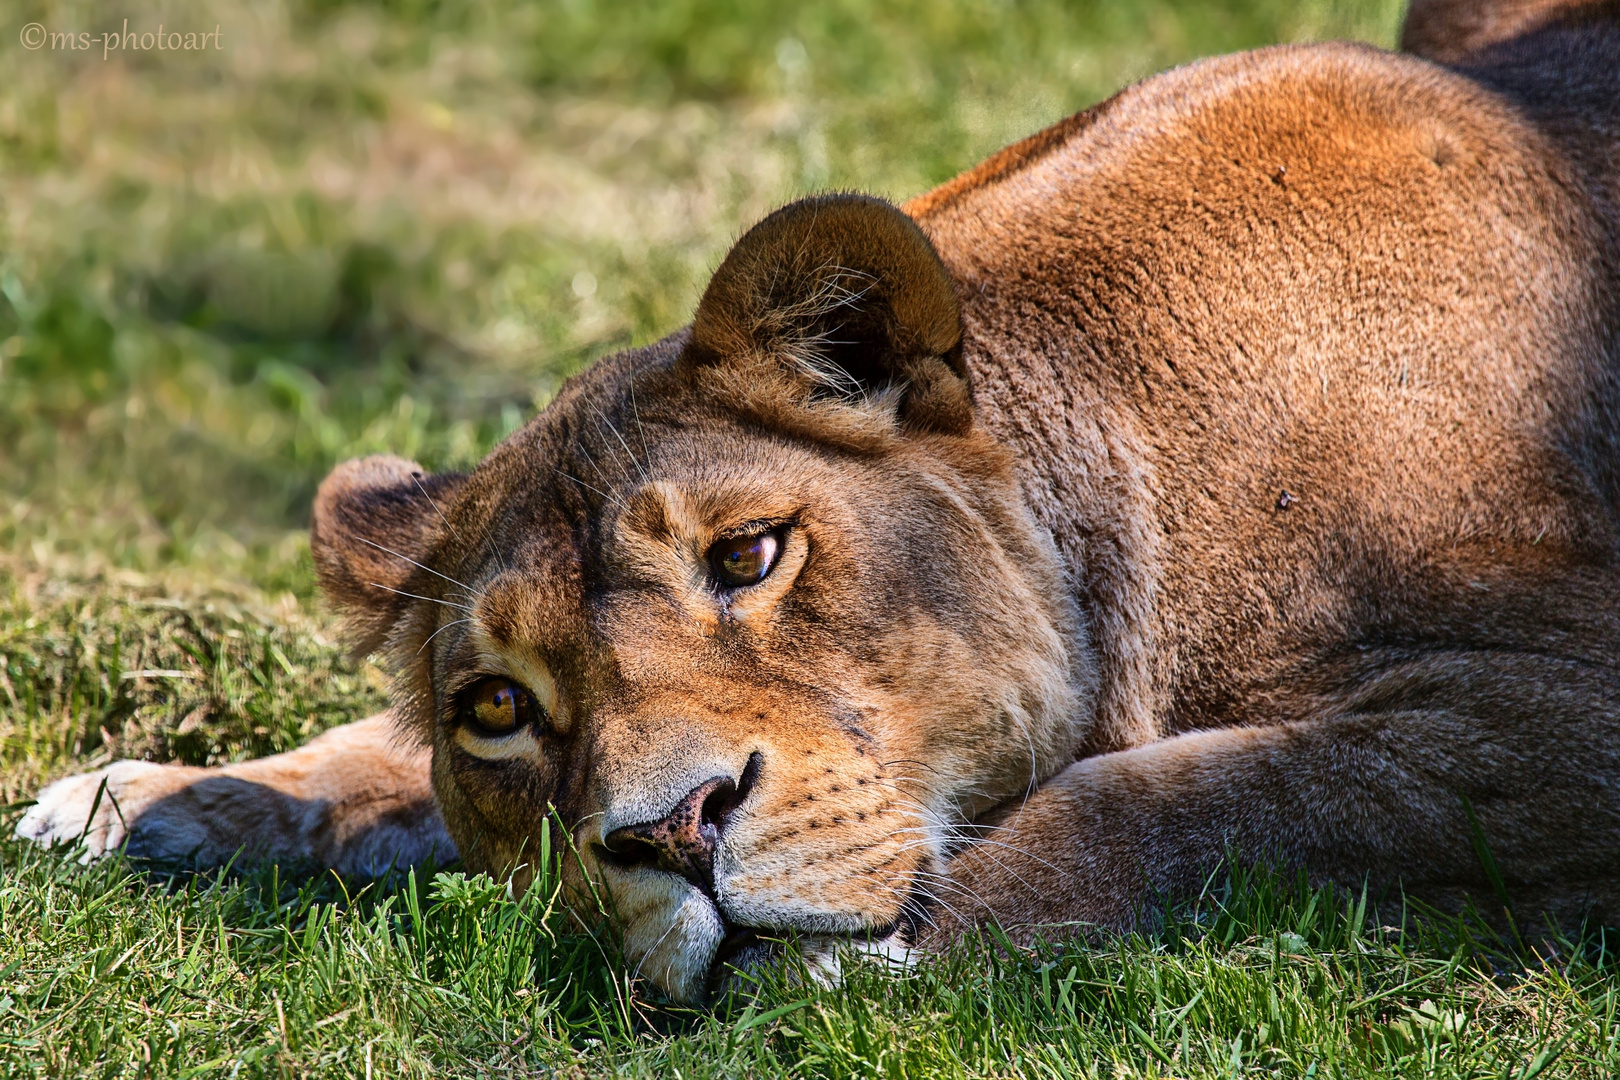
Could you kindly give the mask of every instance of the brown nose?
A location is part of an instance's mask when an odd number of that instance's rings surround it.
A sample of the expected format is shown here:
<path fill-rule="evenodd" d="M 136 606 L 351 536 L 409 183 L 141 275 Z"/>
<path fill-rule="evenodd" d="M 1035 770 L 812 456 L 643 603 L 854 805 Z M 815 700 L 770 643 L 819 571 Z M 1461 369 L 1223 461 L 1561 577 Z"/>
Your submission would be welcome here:
<path fill-rule="evenodd" d="M 680 875 L 703 890 L 712 893 L 714 852 L 728 817 L 749 794 L 760 769 L 761 754 L 753 753 L 739 781 L 724 775 L 711 778 L 694 788 L 661 820 L 618 828 L 606 836 L 597 851 L 609 862 L 620 867 L 650 867 Z"/>

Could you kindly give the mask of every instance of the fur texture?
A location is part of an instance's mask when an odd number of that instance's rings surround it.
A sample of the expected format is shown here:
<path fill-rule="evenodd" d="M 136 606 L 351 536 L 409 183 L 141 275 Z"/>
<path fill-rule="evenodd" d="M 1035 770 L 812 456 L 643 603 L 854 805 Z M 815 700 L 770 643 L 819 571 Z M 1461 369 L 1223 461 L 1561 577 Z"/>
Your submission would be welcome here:
<path fill-rule="evenodd" d="M 226 795 L 214 773 L 125 764 L 48 788 L 21 828 L 41 841 L 74 836 L 102 777 L 145 850 L 220 858 L 210 813 L 257 852 L 367 867 L 390 835 L 404 854 L 439 845 L 439 819 L 419 796 L 430 768 L 438 814 L 468 865 L 525 880 L 540 820 L 559 814 L 581 853 L 571 870 L 606 887 L 632 959 L 675 997 L 701 999 L 725 963 L 761 955 L 757 935 L 804 935 L 819 956 L 840 940 L 935 943 L 992 917 L 1024 934 L 1057 922 L 1133 926 L 1163 898 L 1194 889 L 1229 850 L 1353 885 L 1397 886 L 1444 905 L 1492 895 L 1475 854 L 1471 806 L 1522 916 L 1620 919 L 1620 81 L 1612 4 L 1428 3 L 1414 4 L 1403 56 L 1347 45 L 1284 47 L 1206 61 L 1156 77 L 1007 151 L 902 209 L 862 196 L 825 196 L 782 209 L 746 235 L 714 276 L 690 331 L 598 364 L 469 475 L 432 477 L 395 458 L 349 463 L 321 487 L 312 539 L 326 591 L 349 615 L 361 650 L 382 649 L 396 673 L 393 717 L 420 749 L 402 756 L 371 735 L 331 735 L 294 754 L 225 771 L 260 786 Z M 491 676 L 526 688 L 539 720 L 493 734 L 469 720 L 468 691 Z M 714 553 L 739 538 L 769 545 L 775 565 L 754 584 L 725 584 Z M 299 816 L 295 758 L 337 776 L 319 814 Z M 377 831 L 396 804 L 420 817 L 399 835 Z"/>

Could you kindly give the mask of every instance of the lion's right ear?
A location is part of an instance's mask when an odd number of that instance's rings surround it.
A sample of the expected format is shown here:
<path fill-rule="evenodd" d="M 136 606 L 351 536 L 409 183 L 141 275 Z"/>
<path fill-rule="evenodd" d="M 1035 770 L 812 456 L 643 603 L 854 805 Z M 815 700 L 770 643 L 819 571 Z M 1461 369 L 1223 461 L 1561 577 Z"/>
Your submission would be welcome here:
<path fill-rule="evenodd" d="M 321 484 L 315 497 L 311 530 L 311 550 L 324 593 L 348 618 L 357 654 L 370 653 L 380 646 L 400 619 L 410 598 L 402 593 L 422 593 L 433 587 L 421 579 L 437 580 L 418 564 L 428 563 L 448 529 L 442 509 L 452 502 L 467 476 L 453 473 L 429 475 L 416 463 L 390 456 L 373 456 L 341 463 Z"/>
<path fill-rule="evenodd" d="M 715 272 L 699 304 L 684 357 L 694 367 L 782 373 L 811 395 L 858 405 L 886 402 L 903 425 L 935 431 L 958 432 L 972 423 L 967 373 L 960 350 L 960 313 L 951 278 L 927 236 L 909 216 L 880 198 L 844 194 L 810 197 L 776 210 L 743 235 Z M 748 394 L 747 377 L 731 380 L 733 393 Z"/>

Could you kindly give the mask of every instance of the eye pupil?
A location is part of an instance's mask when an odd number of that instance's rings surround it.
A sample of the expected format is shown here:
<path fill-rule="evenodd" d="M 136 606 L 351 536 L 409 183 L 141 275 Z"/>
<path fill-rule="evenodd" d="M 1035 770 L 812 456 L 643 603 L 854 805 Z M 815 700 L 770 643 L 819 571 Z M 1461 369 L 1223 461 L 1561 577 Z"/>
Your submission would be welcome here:
<path fill-rule="evenodd" d="M 532 717 L 532 700 L 526 691 L 504 679 L 487 679 L 476 688 L 471 697 L 471 724 L 485 735 L 504 735 L 509 734 L 528 724 Z"/>
<path fill-rule="evenodd" d="M 710 552 L 716 579 L 721 585 L 729 587 L 745 587 L 762 581 L 773 567 L 780 549 L 780 539 L 776 532 L 768 532 L 720 541 Z"/>

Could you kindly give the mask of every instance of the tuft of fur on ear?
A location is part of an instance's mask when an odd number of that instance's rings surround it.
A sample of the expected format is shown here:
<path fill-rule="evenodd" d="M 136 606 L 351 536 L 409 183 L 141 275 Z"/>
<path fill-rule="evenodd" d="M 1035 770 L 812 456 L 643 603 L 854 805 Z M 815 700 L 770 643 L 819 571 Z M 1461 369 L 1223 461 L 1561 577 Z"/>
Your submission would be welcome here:
<path fill-rule="evenodd" d="M 411 598 L 401 593 L 437 593 L 436 578 L 419 565 L 428 562 L 447 530 L 443 511 L 467 477 L 463 474 L 428 475 L 418 464 L 393 456 L 379 455 L 341 463 L 319 486 L 314 502 L 310 545 L 323 591 L 349 620 L 356 652 L 363 655 L 379 648 L 400 618 Z"/>
<path fill-rule="evenodd" d="M 696 312 L 685 360 L 697 365 L 773 363 L 815 396 L 846 402 L 892 401 L 902 424 L 955 432 L 972 424 L 966 374 L 960 353 L 960 313 L 950 277 L 925 233 L 909 217 L 885 200 L 863 195 L 843 194 L 808 198 L 779 209 L 750 229 L 736 244 L 711 279 Z"/>

